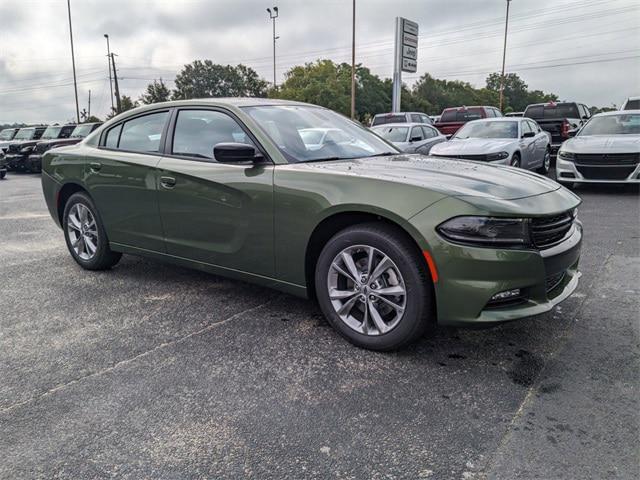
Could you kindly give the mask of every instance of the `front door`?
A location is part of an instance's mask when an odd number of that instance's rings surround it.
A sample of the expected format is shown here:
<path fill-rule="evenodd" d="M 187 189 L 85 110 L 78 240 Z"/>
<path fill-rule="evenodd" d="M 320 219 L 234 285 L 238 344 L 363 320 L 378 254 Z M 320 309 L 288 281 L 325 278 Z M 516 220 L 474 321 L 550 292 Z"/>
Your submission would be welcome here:
<path fill-rule="evenodd" d="M 241 164 L 225 164 L 216 162 L 213 153 L 215 144 L 226 142 L 256 144 L 235 118 L 223 110 L 183 108 L 177 111 L 171 129 L 174 133 L 167 144 L 167 152 L 158 165 L 158 200 L 167 253 L 175 256 L 235 270 L 270 277 L 274 276 L 273 235 L 273 164 L 269 162 Z"/>
<path fill-rule="evenodd" d="M 164 252 L 164 242 L 157 204 L 156 167 L 160 160 L 160 146 L 169 116 L 169 109 L 145 114 L 115 125 L 104 133 L 100 147 L 95 156 L 87 158 L 86 184 L 101 216 L 111 242 L 153 251 Z"/>
<path fill-rule="evenodd" d="M 521 129 L 520 147 L 521 153 L 521 167 L 527 169 L 531 169 L 536 160 L 536 136 L 524 137 L 525 133 L 533 134 L 534 133 L 528 121 L 520 121 Z"/>

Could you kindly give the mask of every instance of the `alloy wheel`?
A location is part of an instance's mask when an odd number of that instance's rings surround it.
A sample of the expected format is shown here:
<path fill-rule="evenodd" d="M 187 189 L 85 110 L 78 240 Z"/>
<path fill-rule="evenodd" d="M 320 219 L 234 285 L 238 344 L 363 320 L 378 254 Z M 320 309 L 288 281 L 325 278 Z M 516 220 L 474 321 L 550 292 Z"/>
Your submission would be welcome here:
<path fill-rule="evenodd" d="M 550 170 L 551 162 L 551 155 L 549 150 L 548 149 L 545 153 L 545 155 L 543 164 L 545 172 L 547 172 Z"/>
<path fill-rule="evenodd" d="M 97 225 L 93 214 L 86 206 L 81 203 L 76 203 L 69 211 L 67 218 L 67 231 L 71 247 L 77 256 L 79 258 L 86 261 L 90 260 L 96 255 L 99 239 Z"/>
<path fill-rule="evenodd" d="M 362 334 L 373 336 L 387 333 L 399 324 L 404 314 L 407 298 L 405 282 L 397 266 L 385 253 L 374 247 L 366 245 L 358 245 L 345 248 L 334 258 L 328 272 L 327 284 L 330 301 L 339 318 L 352 329 Z"/>

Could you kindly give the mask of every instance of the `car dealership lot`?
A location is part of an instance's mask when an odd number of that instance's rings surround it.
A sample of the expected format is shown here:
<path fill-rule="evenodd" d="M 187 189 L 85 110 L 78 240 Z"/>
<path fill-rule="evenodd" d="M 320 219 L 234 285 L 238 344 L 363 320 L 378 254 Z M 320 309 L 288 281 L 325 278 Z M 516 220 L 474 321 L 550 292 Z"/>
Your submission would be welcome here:
<path fill-rule="evenodd" d="M 0 277 L 2 281 L 0 332 L 0 478 L 91 478 L 115 476 L 127 478 L 632 478 L 638 474 L 638 378 L 640 351 L 638 343 L 639 205 L 637 187 L 582 187 L 575 191 L 584 199 L 579 215 L 585 226 L 581 284 L 575 295 L 548 314 L 486 330 L 438 329 L 434 336 L 398 353 L 382 354 L 358 349 L 345 342 L 326 324 L 315 304 L 265 289 L 173 266 L 127 256 L 110 272 L 83 272 L 67 254 L 62 234 L 47 214 L 38 176 L 11 174 L 0 185 Z"/>

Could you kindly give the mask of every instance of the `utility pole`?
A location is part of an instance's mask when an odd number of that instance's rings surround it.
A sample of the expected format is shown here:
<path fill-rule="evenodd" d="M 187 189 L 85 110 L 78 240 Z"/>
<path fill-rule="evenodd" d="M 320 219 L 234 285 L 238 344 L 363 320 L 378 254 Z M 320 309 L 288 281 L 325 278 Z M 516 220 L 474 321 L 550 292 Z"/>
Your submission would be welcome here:
<path fill-rule="evenodd" d="M 505 27 L 504 42 L 503 53 L 502 66 L 500 86 L 499 99 L 499 108 L 502 112 L 503 106 L 503 96 L 505 77 L 505 69 L 506 53 L 507 41 L 508 25 L 510 0 L 506 0 L 507 4 L 506 13 Z"/>
<path fill-rule="evenodd" d="M 74 85 L 75 96 L 76 112 L 77 123 L 80 123 L 80 116 L 78 98 L 77 84 L 75 64 L 74 51 L 71 16 L 70 7 L 70 0 L 67 0 L 69 26 L 70 36 L 71 52 L 73 73 Z"/>
<path fill-rule="evenodd" d="M 356 92 L 355 71 L 355 36 L 356 14 L 356 0 L 353 0 L 352 17 L 352 55 L 351 78 L 351 119 L 354 120 L 355 118 L 355 96 Z"/>
<path fill-rule="evenodd" d="M 107 45 L 107 49 L 108 67 L 109 77 L 110 93 L 110 97 L 112 110 L 114 109 L 113 92 L 113 88 L 111 72 L 111 56 L 110 51 L 109 36 L 108 34 L 104 34 L 105 39 L 106 37 Z"/>
<path fill-rule="evenodd" d="M 111 52 L 111 60 L 113 71 L 113 75 L 114 85 L 116 100 L 116 114 L 122 113 L 121 112 L 121 101 L 119 91 L 117 75 L 116 69 L 115 58 L 115 54 Z"/>
<path fill-rule="evenodd" d="M 91 116 L 91 91 L 89 88 L 88 95 L 88 111 L 87 118 Z"/>
<path fill-rule="evenodd" d="M 276 36 L 276 19 L 279 14 L 277 5 L 272 8 L 274 9 L 268 8 L 266 9 L 270 15 L 270 19 L 272 19 L 273 27 L 273 83 L 274 89 L 276 86 L 276 41 L 279 37 Z"/>

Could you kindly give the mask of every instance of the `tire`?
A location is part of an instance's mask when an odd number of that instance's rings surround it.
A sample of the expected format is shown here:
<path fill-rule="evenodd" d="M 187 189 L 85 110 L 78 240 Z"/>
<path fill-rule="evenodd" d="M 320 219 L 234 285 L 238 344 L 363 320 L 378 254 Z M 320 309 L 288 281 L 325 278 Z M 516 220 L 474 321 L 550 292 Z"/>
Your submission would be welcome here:
<path fill-rule="evenodd" d="M 515 168 L 521 168 L 521 159 L 520 154 L 516 152 L 517 153 L 514 153 L 511 160 L 510 165 L 511 166 Z"/>
<path fill-rule="evenodd" d="M 435 320 L 435 311 L 433 299 L 433 285 L 424 259 L 410 238 L 399 229 L 380 223 L 367 223 L 353 226 L 339 232 L 329 240 L 322 251 L 316 264 L 315 279 L 316 295 L 322 312 L 336 331 L 354 345 L 372 350 L 387 351 L 399 349 L 420 338 Z M 338 268 L 348 269 L 348 264 L 344 263 L 344 252 L 354 260 L 353 266 L 361 275 L 358 286 L 352 281 L 353 277 L 339 273 Z M 341 316 L 337 311 L 346 306 L 352 300 L 352 306 Z M 369 256 L 367 252 L 373 252 L 372 268 L 368 268 Z M 385 256 L 391 261 L 385 261 L 379 272 L 376 268 Z M 403 289 L 404 293 L 396 296 L 390 292 L 393 288 L 394 293 Z M 366 278 L 369 273 L 376 274 L 376 278 Z M 391 308 L 391 304 L 402 307 L 402 312 L 397 308 Z M 336 294 L 330 299 L 330 289 Z"/>
<path fill-rule="evenodd" d="M 1 171 L 0 174 L 0 179 L 4 179 L 6 175 L 6 171 Z"/>
<path fill-rule="evenodd" d="M 542 166 L 541 167 L 537 169 L 537 172 L 544 175 L 548 174 L 549 171 L 551 166 L 551 152 L 549 148 L 547 148 L 545 154 L 545 155 Z"/>
<path fill-rule="evenodd" d="M 86 193 L 78 192 L 70 197 L 65 206 L 63 216 L 63 229 L 67 246 L 72 257 L 82 268 L 89 270 L 106 270 L 117 264 L 121 257 L 121 253 L 111 251 L 106 233 L 97 210 L 91 199 Z M 88 212 L 83 216 L 83 212 Z"/>

